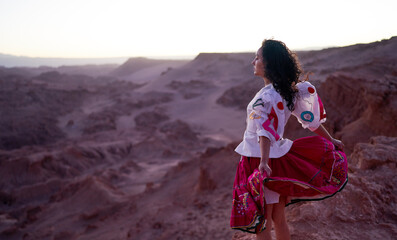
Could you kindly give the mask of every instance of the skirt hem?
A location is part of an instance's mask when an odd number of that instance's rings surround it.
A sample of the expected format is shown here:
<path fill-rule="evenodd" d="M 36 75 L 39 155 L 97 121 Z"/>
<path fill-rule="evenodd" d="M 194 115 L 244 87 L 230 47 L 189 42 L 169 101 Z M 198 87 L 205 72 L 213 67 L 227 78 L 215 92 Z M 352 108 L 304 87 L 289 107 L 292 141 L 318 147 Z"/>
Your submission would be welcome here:
<path fill-rule="evenodd" d="M 260 225 L 263 220 L 262 219 L 263 217 L 259 215 L 256 215 L 252 223 L 247 226 L 244 226 L 230 227 L 234 230 L 239 230 L 244 232 L 256 234 L 256 228 Z M 265 224 L 267 223 L 263 223 L 263 228 L 259 231 L 261 232 L 266 229 Z M 254 226 L 250 227 L 249 226 L 251 225 L 254 224 Z M 259 221 L 256 223 L 254 222 Z M 251 231 L 252 230 L 254 231 Z"/>
<path fill-rule="evenodd" d="M 346 175 L 346 180 L 340 188 L 340 189 L 335 192 L 334 193 L 323 197 L 317 198 L 303 198 L 291 199 L 291 202 L 286 204 L 286 206 L 288 206 L 297 203 L 307 201 L 319 201 L 332 197 L 337 194 L 337 193 L 342 191 L 346 185 L 348 181 L 348 175 Z"/>

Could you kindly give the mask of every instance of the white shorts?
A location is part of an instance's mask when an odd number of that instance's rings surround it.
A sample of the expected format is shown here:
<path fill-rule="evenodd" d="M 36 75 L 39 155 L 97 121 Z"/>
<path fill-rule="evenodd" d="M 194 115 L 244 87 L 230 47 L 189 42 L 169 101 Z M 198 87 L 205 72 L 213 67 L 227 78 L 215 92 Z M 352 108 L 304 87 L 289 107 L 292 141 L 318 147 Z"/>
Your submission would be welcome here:
<path fill-rule="evenodd" d="M 264 187 L 264 192 L 266 203 L 267 204 L 274 204 L 279 202 L 279 200 L 280 194 L 271 190 L 270 190 L 266 187 Z"/>

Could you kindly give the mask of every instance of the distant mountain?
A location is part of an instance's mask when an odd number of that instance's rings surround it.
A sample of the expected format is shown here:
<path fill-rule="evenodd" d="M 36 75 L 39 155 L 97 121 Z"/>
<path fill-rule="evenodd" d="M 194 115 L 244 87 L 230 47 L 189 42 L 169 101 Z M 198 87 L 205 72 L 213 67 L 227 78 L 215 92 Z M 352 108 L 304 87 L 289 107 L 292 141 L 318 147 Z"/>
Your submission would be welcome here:
<path fill-rule="evenodd" d="M 130 58 L 116 69 L 112 72 L 112 75 L 117 76 L 125 76 L 130 75 L 140 70 L 156 66 L 163 65 L 169 66 L 169 65 L 181 63 L 186 63 L 190 60 L 182 60 L 160 59 L 152 59 L 141 57 L 138 57 L 134 58 Z"/>
<path fill-rule="evenodd" d="M 0 66 L 9 67 L 31 67 L 48 66 L 55 67 L 67 65 L 77 65 L 98 64 L 121 64 L 126 61 L 128 57 L 101 58 L 37 58 L 33 57 L 17 56 L 6 54 L 0 53 Z"/>

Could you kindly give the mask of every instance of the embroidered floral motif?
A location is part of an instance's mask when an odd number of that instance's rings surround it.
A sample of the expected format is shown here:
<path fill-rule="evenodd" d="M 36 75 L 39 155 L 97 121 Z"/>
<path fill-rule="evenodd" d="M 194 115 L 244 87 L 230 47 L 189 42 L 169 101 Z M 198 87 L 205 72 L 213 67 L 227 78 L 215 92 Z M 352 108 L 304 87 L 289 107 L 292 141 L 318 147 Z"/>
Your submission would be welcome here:
<path fill-rule="evenodd" d="M 247 192 L 248 193 L 244 193 L 243 196 L 243 205 L 244 209 L 248 209 L 247 197 L 248 198 L 249 197 L 249 193 Z"/>
<path fill-rule="evenodd" d="M 310 94 L 314 94 L 315 93 L 315 89 L 311 87 L 308 87 L 308 91 Z"/>
<path fill-rule="evenodd" d="M 259 115 L 258 115 L 254 112 L 252 112 L 249 116 L 249 117 L 251 120 L 263 118 Z"/>
<path fill-rule="evenodd" d="M 314 120 L 314 116 L 312 112 L 308 111 L 305 111 L 301 113 L 301 119 L 308 122 L 312 122 Z"/>
<path fill-rule="evenodd" d="M 332 177 L 332 181 L 336 183 L 338 185 L 339 185 L 341 181 L 335 177 L 333 175 Z"/>
<path fill-rule="evenodd" d="M 256 171 L 250 176 L 248 180 L 251 187 L 252 193 L 255 194 L 254 197 L 255 198 L 260 195 L 259 190 L 259 189 L 261 186 L 260 175 L 259 171 Z"/>
<path fill-rule="evenodd" d="M 278 109 L 283 110 L 284 108 L 283 103 L 282 102 L 278 102 L 277 105 Z"/>
<path fill-rule="evenodd" d="M 336 152 L 337 156 L 339 157 L 335 164 L 333 173 L 332 180 L 336 185 L 340 185 L 344 180 L 346 175 L 347 175 L 344 165 L 344 161 L 345 163 L 343 156 L 338 152 Z"/>
<path fill-rule="evenodd" d="M 255 106 L 260 106 L 260 104 L 263 108 L 264 107 L 264 103 L 262 99 L 260 98 L 258 99 L 257 99 L 253 105 L 253 108 L 257 107 Z"/>
<path fill-rule="evenodd" d="M 245 213 L 244 208 L 242 203 L 241 205 L 241 202 L 234 200 L 233 202 L 233 206 L 234 204 L 236 211 L 237 209 L 237 213 L 241 215 L 245 215 Z"/>

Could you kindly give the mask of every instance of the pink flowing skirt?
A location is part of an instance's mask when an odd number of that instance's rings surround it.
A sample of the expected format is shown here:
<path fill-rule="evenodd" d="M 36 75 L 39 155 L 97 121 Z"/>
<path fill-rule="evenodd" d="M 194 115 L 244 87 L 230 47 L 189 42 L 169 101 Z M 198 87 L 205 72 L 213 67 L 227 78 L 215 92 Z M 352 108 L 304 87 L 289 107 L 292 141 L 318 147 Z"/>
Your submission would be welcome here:
<path fill-rule="evenodd" d="M 283 196 L 288 196 L 292 198 L 290 204 L 301 201 L 316 200 L 322 200 L 332 196 L 343 189 L 346 184 L 348 179 L 347 174 L 348 168 L 346 156 L 343 151 L 335 149 L 334 145 L 330 141 L 318 136 L 302 138 L 295 140 L 289 152 L 285 155 L 279 158 L 273 158 L 269 159 L 269 165 L 272 170 L 271 176 L 267 177 L 260 174 L 257 168 L 260 162 L 260 158 L 247 157 L 242 156 L 238 165 L 234 183 L 233 202 L 230 224 L 232 228 L 253 233 L 259 232 L 265 229 L 266 217 L 266 202 L 264 194 L 264 186 L 271 190 L 276 192 Z"/>

